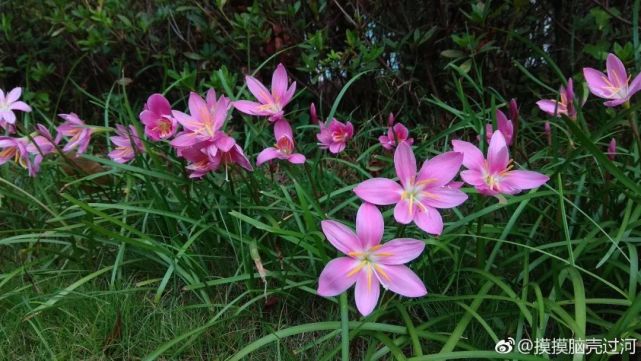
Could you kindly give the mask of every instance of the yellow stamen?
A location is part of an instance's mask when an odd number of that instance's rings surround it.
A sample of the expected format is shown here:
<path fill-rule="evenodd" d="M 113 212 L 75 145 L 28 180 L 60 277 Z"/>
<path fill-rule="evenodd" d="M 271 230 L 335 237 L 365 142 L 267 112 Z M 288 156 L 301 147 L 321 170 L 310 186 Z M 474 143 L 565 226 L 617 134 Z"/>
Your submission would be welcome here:
<path fill-rule="evenodd" d="M 346 276 L 349 277 L 353 276 L 354 275 L 360 271 L 366 264 L 366 262 L 363 262 L 363 261 L 359 263 L 358 266 L 354 267 L 355 268 L 348 272 Z"/>
<path fill-rule="evenodd" d="M 374 267 L 377 273 L 381 276 L 387 281 L 390 282 L 391 280 L 390 276 L 378 265 L 374 263 Z"/>

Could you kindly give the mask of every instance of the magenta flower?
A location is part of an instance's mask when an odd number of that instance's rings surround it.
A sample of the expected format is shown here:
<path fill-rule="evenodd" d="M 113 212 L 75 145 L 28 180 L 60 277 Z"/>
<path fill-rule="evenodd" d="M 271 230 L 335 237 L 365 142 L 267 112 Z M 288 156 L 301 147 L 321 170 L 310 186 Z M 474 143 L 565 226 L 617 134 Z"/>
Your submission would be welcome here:
<path fill-rule="evenodd" d="M 57 135 L 55 142 L 57 143 L 61 140 L 63 136 L 70 137 L 67 143 L 63 148 L 64 153 L 76 149 L 76 154 L 84 153 L 87 149 L 93 132 L 93 129 L 89 126 L 74 113 L 68 114 L 59 114 L 60 117 L 66 121 L 57 127 Z"/>
<path fill-rule="evenodd" d="M 26 137 L 16 138 L 4 136 L 0 136 L 0 150 L 0 165 L 4 164 L 9 161 L 12 160 L 21 167 L 28 170 L 30 175 L 34 176 L 37 171 L 34 169 L 27 150 L 28 138 Z"/>
<path fill-rule="evenodd" d="M 0 89 L 0 126 L 5 129 L 10 133 L 15 133 L 15 128 L 16 116 L 14 111 L 30 112 L 32 111 L 31 107 L 24 102 L 19 100 L 22 92 L 22 88 L 16 87 L 5 96 L 4 90 Z"/>
<path fill-rule="evenodd" d="M 501 132 L 496 132 L 492 137 L 488 150 L 488 156 L 486 160 L 480 150 L 472 144 L 464 141 L 454 140 L 452 142 L 455 151 L 463 154 L 463 165 L 468 169 L 461 172 L 461 176 L 465 182 L 473 186 L 482 194 L 490 196 L 497 196 L 501 194 L 516 194 L 527 189 L 537 188 L 548 181 L 548 177 L 537 172 L 524 170 L 512 170 L 512 161 L 509 157 L 509 150 L 504 137 Z"/>
<path fill-rule="evenodd" d="M 610 161 L 614 161 L 615 159 L 616 154 L 617 150 L 617 143 L 615 138 L 612 138 L 608 146 L 608 149 L 606 153 L 607 156 Z"/>
<path fill-rule="evenodd" d="M 319 122 L 320 128 L 320 132 L 316 135 L 321 149 L 329 149 L 330 153 L 336 154 L 342 152 L 345 148 L 348 141 L 353 137 L 354 129 L 351 122 L 343 123 L 334 118 L 331 122 Z"/>
<path fill-rule="evenodd" d="M 364 202 L 358 210 L 356 218 L 356 232 L 339 222 L 327 220 L 321 222 L 322 230 L 331 244 L 346 256 L 334 259 L 326 265 L 319 278 L 319 284 L 317 292 L 320 296 L 327 297 L 339 295 L 355 284 L 355 299 L 357 308 L 363 316 L 369 315 L 377 305 L 380 292 L 380 285 L 398 294 L 408 297 L 420 297 L 427 294 L 426 288 L 420 278 L 409 268 L 404 264 L 418 257 L 423 251 L 425 246 L 424 242 L 414 239 L 404 238 L 397 239 L 381 244 L 384 230 L 383 218 L 381 212 L 374 206 Z"/>
<path fill-rule="evenodd" d="M 618 57 L 613 54 L 609 54 L 606 61 L 607 73 L 607 77 L 604 73 L 592 68 L 583 68 L 584 77 L 592 94 L 601 98 L 610 99 L 603 104 L 608 107 L 614 107 L 622 104 L 628 102 L 633 95 L 641 89 L 641 74 L 637 75 L 631 83 L 629 81 L 631 76 L 628 76 L 625 66 Z"/>
<path fill-rule="evenodd" d="M 441 235 L 443 228 L 443 220 L 437 209 L 452 208 L 461 204 L 467 199 L 467 195 L 457 188 L 456 183 L 450 183 L 457 174 L 463 160 L 463 155 L 455 152 L 447 152 L 426 161 L 418 172 L 416 160 L 410 144 L 403 142 L 398 145 L 394 155 L 394 162 L 400 185 L 391 179 L 381 178 L 375 178 L 364 181 L 354 188 L 356 195 L 366 202 L 379 205 L 387 205 L 396 204 L 394 211 L 394 217 L 399 223 L 408 224 L 413 221 L 418 227 L 430 234 Z"/>
<path fill-rule="evenodd" d="M 200 178 L 210 172 L 215 172 L 222 166 L 228 166 L 233 164 L 237 164 L 248 171 L 252 171 L 253 169 L 248 159 L 239 145 L 235 143 L 228 151 L 218 150 L 215 155 L 211 156 L 205 151 L 196 147 L 183 149 L 180 155 L 189 161 L 187 168 L 190 173 L 190 178 Z"/>
<path fill-rule="evenodd" d="M 506 115 L 500 110 L 496 110 L 497 126 L 499 131 L 503 134 L 508 145 L 511 145 L 514 131 L 514 126 L 512 120 L 508 119 Z M 486 136 L 488 143 L 494 133 L 492 124 L 486 124 Z"/>
<path fill-rule="evenodd" d="M 211 89 L 207 95 L 207 102 L 196 93 L 191 92 L 188 103 L 190 113 L 189 115 L 179 111 L 172 111 L 173 118 L 177 120 L 186 130 L 180 133 L 171 141 L 171 145 L 180 151 L 184 149 L 196 146 L 200 149 L 204 149 L 213 158 L 219 150 L 227 152 L 232 148 L 235 143 L 234 139 L 221 131 L 230 109 L 230 101 L 227 97 L 221 96 L 217 101 L 215 93 Z"/>
<path fill-rule="evenodd" d="M 312 103 L 314 102 L 310 103 L 310 110 L 309 108 L 310 114 L 310 120 L 312 124 L 317 124 L 319 123 L 319 119 L 317 113 L 316 107 L 314 103 Z"/>
<path fill-rule="evenodd" d="M 120 124 L 116 124 L 116 136 L 109 137 L 112 143 L 116 145 L 115 149 L 108 153 L 108 157 L 118 163 L 124 164 L 134 159 L 136 155 L 144 152 L 144 146 L 137 132 L 136 128 L 132 125 L 126 127 Z"/>
<path fill-rule="evenodd" d="M 283 118 L 284 113 L 283 108 L 291 101 L 296 89 L 296 82 L 294 82 L 288 87 L 288 81 L 287 72 L 284 66 L 280 63 L 272 75 L 271 94 L 262 83 L 252 76 L 246 75 L 246 82 L 249 90 L 256 98 L 259 102 L 240 100 L 233 103 L 234 107 L 243 113 L 256 116 L 265 116 L 269 117 L 269 121 L 274 122 Z"/>
<path fill-rule="evenodd" d="M 36 124 L 37 131 L 37 135 L 32 137 L 32 141 L 28 143 L 26 148 L 27 152 L 34 155 L 32 166 L 33 175 L 39 171 L 41 163 L 45 156 L 54 152 L 58 143 L 54 139 L 48 129 L 43 124 Z"/>
<path fill-rule="evenodd" d="M 560 100 L 550 99 L 539 100 L 536 104 L 542 111 L 552 116 L 559 116 L 564 115 L 571 119 L 576 120 L 576 110 L 574 106 L 574 102 L 573 81 L 570 77 L 567 82 L 567 88 L 561 86 L 559 92 Z"/>
<path fill-rule="evenodd" d="M 144 110 L 140 113 L 139 118 L 145 127 L 144 132 L 151 140 L 156 141 L 167 139 L 175 134 L 177 129 L 177 122 L 172 116 L 172 110 L 169 102 L 162 94 L 152 94 L 148 99 L 144 107 Z"/>
<path fill-rule="evenodd" d="M 383 148 L 389 150 L 393 150 L 396 146 L 397 143 L 406 142 L 410 145 L 414 144 L 413 143 L 413 138 L 409 138 L 409 131 L 404 125 L 400 123 L 394 124 L 395 120 L 394 114 L 390 112 L 388 119 L 388 127 L 387 134 L 379 136 L 379 141 Z"/>
<path fill-rule="evenodd" d="M 265 162 L 269 161 L 276 158 L 279 159 L 286 160 L 293 164 L 300 164 L 304 163 L 306 159 L 305 156 L 299 153 L 294 153 L 295 148 L 292 129 L 287 120 L 281 119 L 276 122 L 274 128 L 274 132 L 276 140 L 276 144 L 272 147 L 267 148 L 260 152 L 257 158 L 256 166 L 259 166 Z"/>

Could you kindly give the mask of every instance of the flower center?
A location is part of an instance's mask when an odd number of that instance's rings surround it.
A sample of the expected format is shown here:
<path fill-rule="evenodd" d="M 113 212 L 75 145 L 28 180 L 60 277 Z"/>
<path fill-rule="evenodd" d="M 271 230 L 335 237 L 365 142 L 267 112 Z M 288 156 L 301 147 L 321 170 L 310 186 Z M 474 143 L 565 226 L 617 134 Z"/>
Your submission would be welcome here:
<path fill-rule="evenodd" d="M 333 131 L 332 134 L 332 140 L 335 142 L 344 142 L 347 136 L 346 132 L 343 131 L 343 130 L 339 130 L 337 131 Z"/>

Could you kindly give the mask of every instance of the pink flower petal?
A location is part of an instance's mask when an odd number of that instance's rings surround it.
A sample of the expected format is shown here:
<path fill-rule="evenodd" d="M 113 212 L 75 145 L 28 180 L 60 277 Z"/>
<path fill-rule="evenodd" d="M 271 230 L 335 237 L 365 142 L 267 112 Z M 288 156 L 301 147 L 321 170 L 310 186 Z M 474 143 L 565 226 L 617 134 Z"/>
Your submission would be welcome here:
<path fill-rule="evenodd" d="M 286 95 L 288 83 L 288 79 L 287 72 L 285 68 L 282 64 L 278 64 L 278 65 L 272 76 L 271 91 L 272 96 L 275 101 L 278 102 L 283 99 Z"/>
<path fill-rule="evenodd" d="M 633 79 L 628 89 L 628 97 L 631 97 L 636 93 L 641 90 L 641 73 L 640 73 Z"/>
<path fill-rule="evenodd" d="M 628 83 L 627 72 L 624 65 L 620 59 L 613 54 L 609 53 L 607 58 L 606 63 L 608 77 L 611 81 L 612 85 L 618 88 L 622 88 L 627 87 Z"/>
<path fill-rule="evenodd" d="M 269 147 L 260 152 L 258 156 L 257 155 L 256 165 L 259 166 L 266 162 L 279 157 L 281 155 L 280 154 L 277 149 L 273 148 L 274 147 Z"/>
<path fill-rule="evenodd" d="M 478 186 L 483 185 L 485 184 L 485 180 L 483 176 L 482 172 L 475 170 L 466 170 L 459 173 L 461 174 L 461 178 L 467 183 L 473 186 Z"/>
<path fill-rule="evenodd" d="M 6 102 L 10 104 L 11 103 L 16 102 L 20 97 L 22 93 L 22 88 L 20 87 L 16 87 L 9 92 L 6 97 Z"/>
<path fill-rule="evenodd" d="M 509 154 L 506 142 L 504 137 L 501 132 L 495 132 L 491 139 L 490 144 L 488 150 L 488 159 L 487 157 L 490 172 L 499 172 L 504 170 L 507 168 L 509 161 Z"/>
<path fill-rule="evenodd" d="M 341 143 L 334 143 L 330 144 L 329 149 L 331 153 L 336 154 L 337 154 L 341 152 L 345 149 L 346 145 L 344 142 L 339 142 Z"/>
<path fill-rule="evenodd" d="M 321 273 L 317 292 L 321 296 L 326 297 L 330 297 L 338 295 L 344 292 L 356 282 L 360 272 L 353 272 L 360 264 L 358 260 L 348 257 L 341 257 L 332 260 L 327 264 Z"/>
<path fill-rule="evenodd" d="M 378 205 L 388 205 L 396 203 L 400 200 L 400 196 L 403 190 L 399 184 L 389 179 L 383 178 L 373 178 L 362 182 L 354 188 L 354 192 L 358 197 L 367 202 Z"/>
<path fill-rule="evenodd" d="M 289 156 L 288 161 L 293 164 L 301 164 L 305 163 L 306 159 L 307 158 L 303 155 L 299 153 L 294 153 Z"/>
<path fill-rule="evenodd" d="M 352 252 L 359 252 L 363 250 L 363 243 L 351 229 L 341 223 L 334 221 L 326 220 L 321 222 L 321 227 L 328 241 L 338 250 L 344 254 L 347 255 Z"/>
<path fill-rule="evenodd" d="M 266 110 L 262 110 L 260 103 L 253 102 L 253 101 L 240 100 L 232 103 L 235 108 L 241 112 L 246 114 L 258 116 L 270 116 L 272 113 Z"/>
<path fill-rule="evenodd" d="M 359 207 L 356 218 L 356 234 L 363 244 L 365 249 L 378 245 L 383 237 L 384 227 L 384 223 L 382 214 L 376 206 L 365 202 Z"/>
<path fill-rule="evenodd" d="M 443 223 L 442 218 L 440 214 L 436 209 L 429 207 L 419 208 L 417 213 L 414 218 L 415 223 L 419 228 L 428 233 L 438 235 L 442 234 L 443 227 Z"/>
<path fill-rule="evenodd" d="M 199 124 L 203 124 L 212 123 L 211 114 L 207 105 L 204 99 L 198 94 L 192 91 L 189 96 L 188 105 L 191 117 L 195 119 Z"/>
<path fill-rule="evenodd" d="M 416 176 L 417 170 L 416 160 L 413 152 L 411 146 L 403 142 L 397 146 L 394 156 L 394 162 L 396 170 L 397 175 L 402 185 L 405 187 L 413 182 Z"/>
<path fill-rule="evenodd" d="M 7 110 L 5 111 L 0 111 L 0 118 L 5 120 L 7 123 L 11 124 L 15 124 L 16 120 L 16 117 L 12 110 Z"/>
<path fill-rule="evenodd" d="M 466 201 L 468 197 L 465 193 L 458 189 L 451 188 L 445 187 L 439 187 L 437 188 L 432 188 L 425 190 L 431 194 L 420 202 L 424 204 L 434 208 L 453 208 L 458 206 Z"/>
<path fill-rule="evenodd" d="M 423 181 L 427 181 L 430 187 L 433 186 L 443 186 L 450 182 L 458 173 L 463 160 L 463 153 L 455 152 L 447 152 L 436 156 L 424 163 L 419 172 L 416 181 L 418 182 Z"/>
<path fill-rule="evenodd" d="M 171 115 L 171 106 L 168 100 L 161 94 L 156 93 L 150 96 L 147 101 L 147 106 L 149 110 L 159 115 Z"/>
<path fill-rule="evenodd" d="M 497 124 L 498 130 L 502 132 L 505 138 L 507 145 L 509 145 L 512 143 L 513 131 L 513 126 L 512 121 L 508 119 L 506 115 L 501 111 L 497 109 Z"/>
<path fill-rule="evenodd" d="M 29 105 L 22 101 L 17 101 L 11 104 L 10 103 L 9 109 L 13 110 L 17 110 L 25 112 L 30 112 L 33 110 L 32 109 Z"/>
<path fill-rule="evenodd" d="M 567 112 L 563 105 L 554 100 L 544 99 L 546 100 L 541 100 L 536 103 L 539 108 L 544 112 L 552 116 L 558 116 Z"/>
<path fill-rule="evenodd" d="M 380 287 L 378 279 L 369 266 L 366 266 L 359 274 L 356 282 L 355 291 L 355 299 L 358 311 L 364 316 L 367 316 L 373 311 L 377 304 L 380 293 Z"/>
<path fill-rule="evenodd" d="M 377 264 L 377 272 L 384 287 L 400 295 L 408 297 L 421 297 L 426 295 L 427 293 L 425 286 L 419 277 L 410 269 L 406 266 L 402 265 L 391 265 Z"/>
<path fill-rule="evenodd" d="M 235 139 L 222 132 L 218 132 L 215 137 L 214 143 L 216 147 L 220 148 L 221 151 L 226 152 L 230 151 L 232 148 L 236 143 Z"/>
<path fill-rule="evenodd" d="M 390 265 L 397 265 L 404 264 L 413 260 L 419 256 L 423 251 L 425 247 L 425 243 L 419 240 L 408 238 L 398 238 L 385 243 L 377 250 L 373 253 L 377 258 L 376 262 L 381 264 Z"/>
<path fill-rule="evenodd" d="M 408 224 L 412 222 L 416 213 L 416 204 L 410 204 L 409 200 L 405 199 L 401 199 L 396 205 L 394 209 L 394 216 L 396 221 L 402 224 Z"/>
<path fill-rule="evenodd" d="M 274 128 L 274 133 L 275 137 L 277 140 L 284 136 L 288 137 L 293 140 L 293 133 L 292 128 L 288 121 L 284 119 L 283 119 L 276 122 L 275 121 Z"/>
<path fill-rule="evenodd" d="M 455 152 L 463 153 L 463 159 L 462 163 L 466 168 L 480 170 L 483 166 L 485 162 L 485 159 L 480 149 L 471 143 L 463 141 L 457 140 L 452 141 L 453 148 Z"/>
<path fill-rule="evenodd" d="M 501 187 L 505 183 L 511 187 L 521 189 L 521 190 L 528 189 L 536 188 L 546 183 L 549 179 L 549 177 L 537 172 L 525 170 L 514 170 L 506 173 L 501 182 Z"/>
<path fill-rule="evenodd" d="M 251 76 L 246 76 L 246 82 L 249 89 L 251 93 L 255 96 L 257 100 L 263 104 L 269 104 L 274 102 L 274 101 L 270 93 L 267 89 L 263 84 L 263 83 L 259 81 L 255 78 Z"/>
<path fill-rule="evenodd" d="M 583 68 L 584 77 L 587 83 L 590 90 L 595 96 L 603 98 L 609 98 L 611 94 L 611 90 L 608 90 L 609 86 L 606 82 L 607 77 L 601 72 L 595 69 L 591 68 Z"/>
<path fill-rule="evenodd" d="M 211 88 L 207 90 L 206 97 L 206 102 L 209 108 L 210 107 L 211 108 L 213 106 L 217 103 L 217 97 L 215 89 Z"/>

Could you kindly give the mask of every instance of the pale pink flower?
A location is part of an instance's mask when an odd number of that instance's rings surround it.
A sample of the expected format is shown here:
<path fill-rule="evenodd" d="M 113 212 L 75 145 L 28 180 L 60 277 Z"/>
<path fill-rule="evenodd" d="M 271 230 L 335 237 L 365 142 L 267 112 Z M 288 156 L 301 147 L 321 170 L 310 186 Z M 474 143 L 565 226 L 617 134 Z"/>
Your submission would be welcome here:
<path fill-rule="evenodd" d="M 28 170 L 30 175 L 34 176 L 37 171 L 34 170 L 32 162 L 30 161 L 29 154 L 27 150 L 27 146 L 29 141 L 27 137 L 16 138 L 4 136 L 0 136 L 0 158 L 0 165 L 12 160 L 21 167 Z"/>
<path fill-rule="evenodd" d="M 610 100 L 603 103 L 608 107 L 614 107 L 622 104 L 628 102 L 633 95 L 641 89 L 641 74 L 637 75 L 630 84 L 630 78 L 624 65 L 619 58 L 613 54 L 609 54 L 606 61 L 607 73 L 607 77 L 604 73 L 592 68 L 583 68 L 584 77 L 592 94 L 601 98 Z"/>
<path fill-rule="evenodd" d="M 116 145 L 115 149 L 108 153 L 108 157 L 118 163 L 126 163 L 135 158 L 136 154 L 140 154 L 144 152 L 144 146 L 137 132 L 136 128 L 132 125 L 126 127 L 120 124 L 116 124 L 116 136 L 110 137 L 111 142 Z"/>
<path fill-rule="evenodd" d="M 452 142 L 455 152 L 463 153 L 463 165 L 468 169 L 461 172 L 461 176 L 465 182 L 473 186 L 482 194 L 490 196 L 497 196 L 501 194 L 516 194 L 527 189 L 537 188 L 548 181 L 548 177 L 537 172 L 524 170 L 512 170 L 512 161 L 509 157 L 509 150 L 504 137 L 501 132 L 496 132 L 492 137 L 488 150 L 488 156 L 486 160 L 479 148 L 469 142 L 454 140 Z"/>
<path fill-rule="evenodd" d="M 140 113 L 139 118 L 145 127 L 144 132 L 151 140 L 156 141 L 167 139 L 174 135 L 177 129 L 177 122 L 172 116 L 172 110 L 169 101 L 161 94 L 152 94 L 148 99 L 144 107 L 144 110 Z"/>
<path fill-rule="evenodd" d="M 380 293 L 380 286 L 393 292 L 408 297 L 420 297 L 426 295 L 427 291 L 422 281 L 411 269 L 404 265 L 416 258 L 423 252 L 425 245 L 423 241 L 407 238 L 399 238 L 381 244 L 384 230 L 384 224 L 381 212 L 374 206 L 364 202 L 358 210 L 356 218 L 356 232 L 337 221 L 326 220 L 321 222 L 322 231 L 332 245 L 346 256 L 334 259 L 326 265 L 319 278 L 317 293 L 324 297 L 329 297 L 339 295 L 355 284 L 355 299 L 357 308 L 363 316 L 369 315 L 377 305 Z"/>
<path fill-rule="evenodd" d="M 34 175 L 39 171 L 41 163 L 45 156 L 49 154 L 54 152 L 58 143 L 54 139 L 49 131 L 45 126 L 41 124 L 36 124 L 37 131 L 37 135 L 32 137 L 32 141 L 28 143 L 26 149 L 29 153 L 35 155 L 32 164 L 32 168 Z"/>
<path fill-rule="evenodd" d="M 15 128 L 16 116 L 14 111 L 30 112 L 32 111 L 31 107 L 24 102 L 19 100 L 22 92 L 22 88 L 16 87 L 5 96 L 4 90 L 0 89 L 0 126 L 8 131 L 10 134 L 15 132 Z"/>
<path fill-rule="evenodd" d="M 189 161 L 187 168 L 190 172 L 190 178 L 200 178 L 207 174 L 207 173 L 216 171 L 222 166 L 228 166 L 233 164 L 237 164 L 248 171 L 252 171 L 253 169 L 248 159 L 239 145 L 235 143 L 228 151 L 225 151 L 218 149 L 215 154 L 211 155 L 205 149 L 208 145 L 204 145 L 202 149 L 195 147 L 183 149 L 180 155 Z"/>
<path fill-rule="evenodd" d="M 564 115 L 571 119 L 575 120 L 577 115 L 574 103 L 573 81 L 570 77 L 567 82 L 567 88 L 561 85 L 559 92 L 559 101 L 552 99 L 539 100 L 536 104 L 542 111 L 552 116 L 558 116 Z"/>
<path fill-rule="evenodd" d="M 189 115 L 179 111 L 172 111 L 173 118 L 179 122 L 185 130 L 177 135 L 170 143 L 180 152 L 186 148 L 196 147 L 209 153 L 210 157 L 214 157 L 219 150 L 227 152 L 232 148 L 235 143 L 234 139 L 226 134 L 221 130 L 231 108 L 229 98 L 222 96 L 216 101 L 215 92 L 209 91 L 207 97 L 207 102 L 196 93 L 191 92 L 188 103 L 190 113 Z"/>
<path fill-rule="evenodd" d="M 275 158 L 288 161 L 293 164 L 303 164 L 305 161 L 305 156 L 299 153 L 294 153 L 295 148 L 292 128 L 286 119 L 281 119 L 276 122 L 274 126 L 274 132 L 276 140 L 276 144 L 272 147 L 267 148 L 260 152 L 257 158 L 256 166 L 259 166 L 265 162 L 269 161 Z"/>
<path fill-rule="evenodd" d="M 608 146 L 608 149 L 606 153 L 608 158 L 610 161 L 614 161 L 617 151 L 617 143 L 615 138 L 612 138 Z"/>
<path fill-rule="evenodd" d="M 417 173 L 417 163 L 410 144 L 403 142 L 398 145 L 394 155 L 394 162 L 400 185 L 391 179 L 381 178 L 375 178 L 364 181 L 354 188 L 356 195 L 366 202 L 379 205 L 387 205 L 396 204 L 394 211 L 394 217 L 399 223 L 406 224 L 413 222 L 420 228 L 426 232 L 438 235 L 442 233 L 443 227 L 443 221 L 438 209 L 452 208 L 461 204 L 467 199 L 467 195 L 450 182 L 457 174 L 463 160 L 463 154 L 449 151 L 424 162 L 421 168 Z"/>
<path fill-rule="evenodd" d="M 406 142 L 410 145 L 414 144 L 413 143 L 413 138 L 409 138 L 409 131 L 404 125 L 400 123 L 394 124 L 395 120 L 394 114 L 390 112 L 388 119 L 388 127 L 387 134 L 379 136 L 379 142 L 385 149 L 389 150 L 393 150 L 396 146 L 397 143 Z"/>
<path fill-rule="evenodd" d="M 496 111 L 497 125 L 498 129 L 504 136 L 508 145 L 512 144 L 512 139 L 514 131 L 514 126 L 512 120 L 508 119 L 506 115 L 502 111 L 497 109 Z M 494 132 L 493 127 L 491 123 L 486 124 L 486 137 L 488 142 L 489 142 Z"/>
<path fill-rule="evenodd" d="M 291 100 L 295 94 L 296 84 L 294 81 L 288 89 L 288 82 L 287 71 L 283 65 L 279 64 L 273 74 L 271 86 L 271 94 L 267 89 L 260 81 L 253 77 L 248 75 L 246 77 L 246 82 L 249 90 L 256 98 L 258 102 L 243 100 L 235 101 L 233 104 L 236 109 L 246 114 L 257 116 L 267 116 L 272 123 L 283 118 L 284 112 L 284 108 Z"/>
<path fill-rule="evenodd" d="M 319 122 L 320 128 L 320 132 L 316 135 L 321 149 L 329 149 L 330 153 L 337 154 L 344 150 L 348 141 L 353 137 L 354 132 L 354 128 L 351 122 L 343 123 L 334 118 L 331 122 Z"/>
<path fill-rule="evenodd" d="M 76 154 L 84 153 L 87 149 L 93 132 L 93 128 L 89 126 L 74 113 L 68 114 L 59 114 L 60 117 L 66 121 L 57 127 L 57 134 L 55 142 L 57 143 L 61 140 L 63 136 L 70 137 L 67 143 L 63 148 L 64 153 L 76 149 Z"/>

